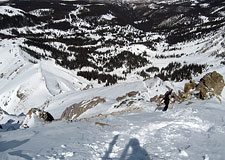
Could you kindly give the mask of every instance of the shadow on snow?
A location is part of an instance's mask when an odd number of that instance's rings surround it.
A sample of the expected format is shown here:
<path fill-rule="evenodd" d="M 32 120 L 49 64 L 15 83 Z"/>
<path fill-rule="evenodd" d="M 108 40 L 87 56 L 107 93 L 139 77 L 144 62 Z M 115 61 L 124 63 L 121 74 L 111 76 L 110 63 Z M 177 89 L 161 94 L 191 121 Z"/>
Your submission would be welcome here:
<path fill-rule="evenodd" d="M 151 160 L 146 150 L 140 146 L 139 140 L 135 138 L 132 138 L 126 146 L 121 155 L 119 159 L 120 160 Z M 113 148 L 116 143 L 117 139 L 118 139 L 119 135 L 116 135 L 110 143 L 109 146 L 108 150 L 105 153 L 104 158 L 103 156 L 102 160 L 109 160 L 113 158 L 109 158 L 110 153 L 112 153 Z M 131 147 L 131 153 L 128 152 Z"/>
<path fill-rule="evenodd" d="M 0 142 L 0 152 L 4 152 L 10 149 L 12 149 L 24 144 L 30 140 L 28 139 L 21 141 L 14 140 L 6 142 L 7 141 L 4 141 Z"/>

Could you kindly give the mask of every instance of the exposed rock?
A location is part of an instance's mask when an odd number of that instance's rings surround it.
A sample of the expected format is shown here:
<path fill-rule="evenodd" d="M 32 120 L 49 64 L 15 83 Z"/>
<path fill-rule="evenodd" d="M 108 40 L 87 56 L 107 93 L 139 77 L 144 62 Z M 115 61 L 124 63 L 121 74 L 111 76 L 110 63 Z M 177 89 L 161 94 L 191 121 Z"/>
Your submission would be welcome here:
<path fill-rule="evenodd" d="M 1 108 L 0 106 L 0 115 L 2 115 L 4 113 L 2 109 Z"/>
<path fill-rule="evenodd" d="M 126 98 L 126 96 L 121 96 L 123 97 L 117 97 L 116 99 L 118 102 Z"/>
<path fill-rule="evenodd" d="M 184 87 L 184 92 L 186 93 L 190 91 L 191 90 L 195 89 L 196 85 L 195 81 L 191 80 L 190 79 L 190 83 L 186 83 Z"/>
<path fill-rule="evenodd" d="M 105 126 L 109 126 L 109 124 L 99 122 L 95 122 L 95 125 L 98 125 L 104 127 Z"/>
<path fill-rule="evenodd" d="M 195 102 L 190 101 L 185 105 L 190 105 L 194 103 Z"/>
<path fill-rule="evenodd" d="M 121 97 L 117 97 L 116 99 L 118 102 L 126 98 L 127 97 L 134 97 L 135 96 L 140 92 L 136 91 L 132 91 L 128 93 L 125 93 L 127 94 Z"/>
<path fill-rule="evenodd" d="M 157 95 L 151 98 L 150 97 L 150 102 L 155 102 L 160 103 L 160 100 L 165 96 L 162 94 L 158 95 L 160 96 Z"/>
<path fill-rule="evenodd" d="M 130 107 L 133 103 L 134 104 L 135 101 L 130 99 L 125 99 L 127 100 L 123 100 L 119 105 L 115 105 L 114 108 L 119 108 L 123 106 L 124 104 L 126 107 Z"/>
<path fill-rule="evenodd" d="M 185 84 L 184 89 L 184 91 L 178 90 L 178 96 L 174 91 L 170 96 L 175 99 L 173 100 L 181 103 L 187 100 L 189 100 L 195 97 L 197 97 L 200 99 L 207 99 L 217 95 L 221 95 L 222 92 L 225 85 L 224 82 L 223 76 L 218 73 L 216 71 L 209 73 L 204 76 L 203 77 L 197 85 L 195 82 L 196 81 L 190 80 L 190 82 Z M 165 96 L 163 95 L 156 95 L 150 99 L 150 102 L 155 102 L 160 103 L 160 100 Z M 221 101 L 218 96 L 217 96 L 219 98 L 217 98 L 221 103 Z"/>
<path fill-rule="evenodd" d="M 134 91 L 127 93 L 127 95 L 128 97 L 132 97 L 138 94 L 138 91 Z"/>
<path fill-rule="evenodd" d="M 175 101 L 180 101 L 180 99 L 178 95 L 174 92 L 172 92 L 171 96 L 174 100 Z"/>
<path fill-rule="evenodd" d="M 27 115 L 29 115 L 31 118 L 32 114 L 36 114 L 38 117 L 39 118 L 44 120 L 45 121 L 52 121 L 55 119 L 53 117 L 49 112 L 43 111 L 37 108 L 34 108 L 30 109 Z"/>
<path fill-rule="evenodd" d="M 67 108 L 66 109 L 62 114 L 61 117 L 62 120 L 73 120 L 77 118 L 83 113 L 88 110 L 96 106 L 100 103 L 103 103 L 107 101 L 104 98 L 96 97 L 91 100 L 87 101 L 83 101 L 77 104 L 73 104 L 73 105 Z"/>
<path fill-rule="evenodd" d="M 186 83 L 184 87 L 184 92 L 183 92 L 179 90 L 178 93 L 179 98 L 181 102 L 191 98 L 192 97 L 196 94 L 198 97 L 199 98 L 204 100 L 212 97 L 216 95 L 220 95 L 221 94 L 224 87 L 225 86 L 223 76 L 218 73 L 215 71 L 210 73 L 209 73 L 204 76 L 203 77 L 198 84 L 191 80 L 190 83 Z M 196 92 L 196 91 L 198 91 L 197 95 Z"/>
<path fill-rule="evenodd" d="M 224 82 L 223 76 L 218 73 L 215 71 L 210 73 L 209 73 L 204 76 L 200 81 L 196 88 L 197 91 L 199 91 L 199 98 L 204 99 L 210 98 L 211 97 L 215 95 L 221 95 L 223 89 L 225 85 Z"/>
<path fill-rule="evenodd" d="M 53 116 L 48 112 L 41 110 L 37 108 L 34 108 L 30 109 L 26 115 L 26 116 L 21 126 L 21 128 L 28 128 L 34 125 L 38 120 L 42 122 L 50 122 L 54 120 Z"/>
<path fill-rule="evenodd" d="M 136 91 L 132 91 L 128 93 L 125 93 L 127 94 L 121 97 L 116 98 L 116 99 L 118 102 L 123 101 L 119 104 L 114 106 L 114 108 L 118 108 L 124 105 L 127 105 L 125 106 L 130 107 L 134 102 L 134 100 L 130 97 L 134 97 L 140 92 Z M 127 98 L 128 97 L 130 98 Z"/>
<path fill-rule="evenodd" d="M 203 83 L 199 83 L 197 87 L 198 92 L 199 90 L 198 98 L 203 99 L 204 99 L 208 98 L 208 95 L 207 94 L 209 90 Z"/>
<path fill-rule="evenodd" d="M 92 84 L 88 84 L 84 89 L 83 87 L 83 90 L 87 90 L 94 87 L 93 86 Z"/>
<path fill-rule="evenodd" d="M 159 96 L 157 95 L 155 96 L 151 98 L 150 97 L 150 102 L 157 102 L 159 100 Z"/>

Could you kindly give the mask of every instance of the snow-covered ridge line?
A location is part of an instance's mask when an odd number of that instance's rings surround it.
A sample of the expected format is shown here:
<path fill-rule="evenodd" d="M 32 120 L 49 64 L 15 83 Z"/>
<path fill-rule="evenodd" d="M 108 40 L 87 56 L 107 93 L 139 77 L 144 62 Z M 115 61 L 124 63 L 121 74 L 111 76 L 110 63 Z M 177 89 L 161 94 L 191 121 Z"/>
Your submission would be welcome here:
<path fill-rule="evenodd" d="M 24 15 L 24 11 L 20 10 L 21 9 L 16 9 L 12 7 L 8 6 L 0 6 L 0 14 L 10 16 L 8 17 L 19 16 L 23 16 Z"/>

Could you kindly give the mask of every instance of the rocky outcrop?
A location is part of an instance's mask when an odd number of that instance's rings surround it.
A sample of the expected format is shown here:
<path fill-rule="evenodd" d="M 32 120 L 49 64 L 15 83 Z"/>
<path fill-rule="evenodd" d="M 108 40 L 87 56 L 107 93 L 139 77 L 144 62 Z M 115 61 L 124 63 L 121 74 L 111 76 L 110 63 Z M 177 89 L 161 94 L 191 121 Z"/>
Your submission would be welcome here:
<path fill-rule="evenodd" d="M 163 94 L 159 94 L 161 95 L 157 95 L 151 98 L 150 97 L 150 102 L 155 102 L 159 104 L 157 105 L 162 105 L 162 104 L 161 100 L 165 97 L 164 96 Z M 170 97 L 173 98 L 173 101 L 180 101 L 180 97 L 174 92 L 173 92 Z"/>
<path fill-rule="evenodd" d="M 215 71 L 207 74 L 201 78 L 199 83 L 197 85 L 194 80 L 190 80 L 190 82 L 185 84 L 184 88 L 184 92 L 181 91 L 177 92 L 180 94 L 178 94 L 182 102 L 193 96 L 195 96 L 202 100 L 206 99 L 211 98 L 216 95 L 221 95 L 223 89 L 225 84 L 224 85 L 224 80 L 222 75 L 221 75 Z"/>
<path fill-rule="evenodd" d="M 73 120 L 77 118 L 83 113 L 88 110 L 96 106 L 101 103 L 104 103 L 106 100 L 104 98 L 96 97 L 88 101 L 83 101 L 77 104 L 73 104 L 73 105 L 67 108 L 66 109 L 62 114 L 61 116 L 61 120 Z"/>
<path fill-rule="evenodd" d="M 195 83 L 195 82 L 196 81 L 190 80 L 190 82 L 185 84 L 184 86 L 184 90 L 183 91 L 179 90 L 178 93 L 178 94 L 173 93 L 171 96 L 175 99 L 173 100 L 180 102 L 180 103 L 185 101 L 193 97 L 196 97 L 203 100 L 206 99 L 211 98 L 216 95 L 221 95 L 222 92 L 225 85 L 224 82 L 223 76 L 218 73 L 215 71 L 207 74 L 201 78 L 199 84 Z M 161 101 L 159 100 L 163 98 L 163 95 L 156 95 L 150 99 L 151 102 L 155 102 L 159 103 Z"/>
<path fill-rule="evenodd" d="M 27 113 L 23 122 L 21 126 L 21 128 L 28 128 L 34 125 L 39 122 L 42 122 L 40 123 L 45 122 L 43 123 L 47 122 L 50 122 L 54 120 L 53 116 L 48 112 L 41 110 L 37 108 L 33 108 L 31 109 L 30 109 L 28 113 Z"/>
<path fill-rule="evenodd" d="M 150 102 L 155 102 L 160 103 L 160 100 L 165 96 L 161 94 L 159 95 L 157 95 L 151 98 L 150 97 Z"/>
<path fill-rule="evenodd" d="M 119 107 L 125 106 L 130 107 L 133 103 L 134 105 L 135 99 L 139 93 L 138 91 L 132 91 L 127 93 L 125 93 L 127 94 L 121 97 L 118 97 L 116 98 L 117 102 L 121 102 L 119 104 L 115 105 L 114 104 L 114 108 L 121 108 Z"/>
<path fill-rule="evenodd" d="M 195 89 L 196 85 L 195 81 L 194 80 L 190 80 L 190 83 L 186 83 L 184 87 L 184 93 L 188 93 L 190 91 Z"/>
<path fill-rule="evenodd" d="M 130 92 L 125 95 L 121 97 L 117 97 L 116 99 L 118 102 L 128 97 L 134 97 L 135 96 L 140 92 L 136 91 L 132 91 Z"/>
<path fill-rule="evenodd" d="M 31 108 L 27 114 L 27 116 L 31 117 L 33 114 L 37 115 L 37 117 L 45 121 L 48 121 L 49 122 L 54 120 L 53 116 L 48 112 L 40 110 L 41 109 L 36 108 L 32 108 L 32 110 Z"/>
<path fill-rule="evenodd" d="M 216 95 L 221 95 L 223 89 L 225 85 L 224 82 L 223 76 L 218 73 L 215 71 L 210 73 L 209 73 L 204 76 L 200 81 L 196 88 L 197 91 L 199 91 L 199 98 L 202 99 L 206 99 Z"/>

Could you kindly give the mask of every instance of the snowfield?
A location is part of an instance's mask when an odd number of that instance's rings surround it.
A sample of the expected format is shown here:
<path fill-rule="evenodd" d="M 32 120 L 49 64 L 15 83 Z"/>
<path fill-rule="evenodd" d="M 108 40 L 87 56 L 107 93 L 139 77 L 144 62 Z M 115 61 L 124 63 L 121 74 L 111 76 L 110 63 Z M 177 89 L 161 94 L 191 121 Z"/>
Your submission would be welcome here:
<path fill-rule="evenodd" d="M 43 125 L 39 123 L 32 128 L 6 132 L 1 132 L 1 137 L 0 158 L 4 159 L 83 159 L 95 160 L 118 159 L 141 159 L 145 160 L 152 159 L 166 159 L 170 160 L 189 159 L 193 160 L 196 159 L 222 159 L 225 155 L 224 151 L 225 143 L 225 115 L 225 109 L 223 105 L 219 103 L 217 99 L 205 101 L 193 100 L 193 104 L 187 105 L 186 103 L 170 106 L 168 112 L 155 111 L 156 105 L 148 103 L 142 104 L 136 104 L 135 107 L 140 107 L 140 109 L 122 113 L 116 113 L 106 117 L 102 116 L 90 119 L 75 122 L 61 121 Z"/>

